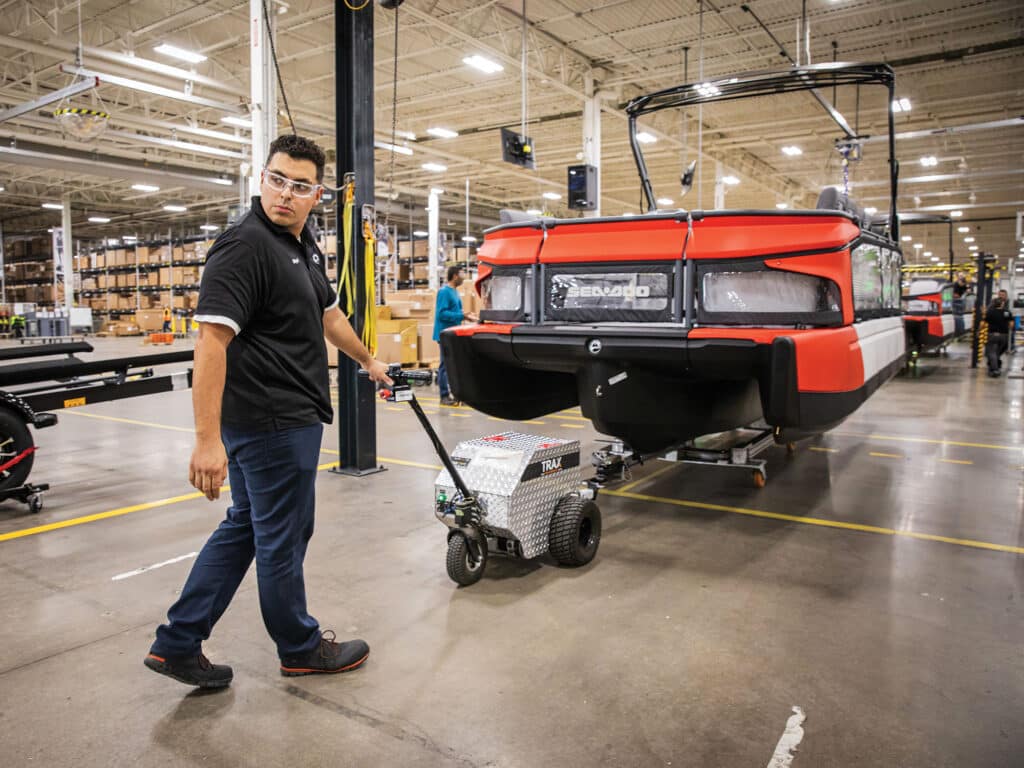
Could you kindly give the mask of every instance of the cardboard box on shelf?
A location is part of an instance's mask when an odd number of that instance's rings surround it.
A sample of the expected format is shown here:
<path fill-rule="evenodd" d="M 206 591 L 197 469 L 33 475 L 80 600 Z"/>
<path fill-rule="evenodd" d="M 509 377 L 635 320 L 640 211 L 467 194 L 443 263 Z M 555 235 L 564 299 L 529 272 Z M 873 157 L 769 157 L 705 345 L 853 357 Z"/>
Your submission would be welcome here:
<path fill-rule="evenodd" d="M 396 300 L 389 300 L 388 305 L 391 318 L 406 318 L 410 317 L 411 302 Z"/>
<path fill-rule="evenodd" d="M 418 338 L 416 325 L 415 324 L 397 333 L 391 333 L 377 332 L 377 352 L 376 357 L 384 363 L 416 363 L 418 359 Z"/>
<path fill-rule="evenodd" d="M 160 267 L 158 274 L 158 285 L 170 285 L 172 280 L 172 268 L 168 267 Z"/>
<path fill-rule="evenodd" d="M 440 360 L 440 348 L 438 342 L 433 341 L 433 323 L 420 323 L 417 325 L 418 337 L 418 344 L 419 362 L 424 363 L 438 363 Z"/>
<path fill-rule="evenodd" d="M 429 280 L 430 269 L 428 264 L 424 263 L 415 263 L 412 267 L 412 276 L 413 280 Z"/>
<path fill-rule="evenodd" d="M 377 332 L 382 334 L 395 333 L 400 333 L 409 328 L 416 328 L 418 325 L 418 320 L 411 318 L 406 319 L 401 319 L 379 320 L 377 323 Z"/>
<path fill-rule="evenodd" d="M 324 248 L 324 252 L 329 255 L 338 253 L 338 239 L 336 235 L 327 235 L 326 242 Z"/>
<path fill-rule="evenodd" d="M 399 257 L 407 259 L 410 258 L 423 258 L 429 256 L 429 241 L 425 238 L 411 240 L 404 240 L 399 242 Z"/>
<path fill-rule="evenodd" d="M 378 321 L 383 320 L 389 320 L 392 318 L 391 309 L 389 306 L 383 305 L 378 305 L 376 308 L 376 313 Z"/>
<path fill-rule="evenodd" d="M 175 261 L 179 261 L 184 260 L 185 256 L 184 250 L 182 246 L 174 246 L 172 250 L 172 259 Z"/>
<path fill-rule="evenodd" d="M 142 331 L 149 332 L 158 331 L 162 329 L 163 325 L 163 313 L 162 309 L 147 309 L 136 310 L 135 316 L 136 322 Z"/>
<path fill-rule="evenodd" d="M 138 263 L 143 264 L 150 263 L 153 259 L 149 248 L 145 246 L 137 246 L 135 249 L 137 261 Z"/>

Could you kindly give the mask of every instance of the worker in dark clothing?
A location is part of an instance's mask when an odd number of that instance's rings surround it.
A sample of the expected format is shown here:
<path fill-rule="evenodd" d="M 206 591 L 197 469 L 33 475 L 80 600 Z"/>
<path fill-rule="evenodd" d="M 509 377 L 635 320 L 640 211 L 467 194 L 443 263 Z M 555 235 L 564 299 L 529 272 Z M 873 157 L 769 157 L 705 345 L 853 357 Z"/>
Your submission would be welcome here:
<path fill-rule="evenodd" d="M 988 336 L 985 350 L 989 376 L 996 377 L 1001 375 L 1002 356 L 1006 351 L 1008 344 L 1009 325 L 1012 320 L 1012 313 L 1002 298 L 997 297 L 986 311 L 985 319 L 988 324 Z"/>
<path fill-rule="evenodd" d="M 958 337 L 962 336 L 965 330 L 963 317 L 965 310 L 965 304 L 964 297 L 969 289 L 969 285 L 963 272 L 958 272 L 957 277 L 952 286 L 952 310 L 954 317 L 955 335 Z"/>
<path fill-rule="evenodd" d="M 344 672 L 361 666 L 370 653 L 364 640 L 338 641 L 307 612 L 303 563 L 314 525 L 314 500 L 323 425 L 332 421 L 325 338 L 363 367 L 374 382 L 391 384 L 386 366 L 371 356 L 338 306 L 338 297 L 327 277 L 324 257 L 306 220 L 323 195 L 324 152 L 310 139 L 290 135 L 277 138 L 270 146 L 259 190 L 248 213 L 216 240 L 207 258 L 195 318 L 200 327 L 194 355 L 193 397 L 196 441 L 189 468 L 189 481 L 211 501 L 217 499 L 227 476 L 233 500 L 225 518 L 206 542 L 143 663 L 150 669 L 190 685 L 216 689 L 231 684 L 232 668 L 210 663 L 201 650 L 255 558 L 260 607 L 266 629 L 276 643 L 281 673 L 286 676 Z"/>

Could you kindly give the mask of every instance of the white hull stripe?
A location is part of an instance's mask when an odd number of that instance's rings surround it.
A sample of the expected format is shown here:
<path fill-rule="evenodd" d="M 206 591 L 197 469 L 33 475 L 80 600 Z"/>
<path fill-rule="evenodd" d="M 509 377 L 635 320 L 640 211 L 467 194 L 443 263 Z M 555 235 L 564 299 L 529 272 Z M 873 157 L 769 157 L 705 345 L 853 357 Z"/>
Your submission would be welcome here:
<path fill-rule="evenodd" d="M 862 356 L 865 383 L 905 353 L 906 345 L 902 317 L 896 316 L 855 323 L 853 327 L 857 334 Z"/>

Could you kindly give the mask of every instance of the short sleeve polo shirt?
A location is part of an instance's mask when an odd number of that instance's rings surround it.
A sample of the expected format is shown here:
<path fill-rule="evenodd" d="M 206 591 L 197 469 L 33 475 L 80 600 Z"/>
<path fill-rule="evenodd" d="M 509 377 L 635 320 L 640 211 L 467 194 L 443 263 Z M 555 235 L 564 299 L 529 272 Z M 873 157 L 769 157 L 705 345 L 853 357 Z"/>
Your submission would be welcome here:
<path fill-rule="evenodd" d="M 301 242 L 284 227 L 276 225 L 266 215 L 258 196 L 253 198 L 250 211 L 235 225 L 220 235 L 210 249 L 201 282 L 195 321 L 229 326 L 236 334 L 227 349 L 227 368 L 221 419 L 223 426 L 254 431 L 274 431 L 330 421 L 334 417 L 330 401 L 327 354 L 324 341 L 323 314 L 338 304 L 338 298 L 327 277 L 324 256 L 317 247 L 309 226 L 303 232 Z"/>

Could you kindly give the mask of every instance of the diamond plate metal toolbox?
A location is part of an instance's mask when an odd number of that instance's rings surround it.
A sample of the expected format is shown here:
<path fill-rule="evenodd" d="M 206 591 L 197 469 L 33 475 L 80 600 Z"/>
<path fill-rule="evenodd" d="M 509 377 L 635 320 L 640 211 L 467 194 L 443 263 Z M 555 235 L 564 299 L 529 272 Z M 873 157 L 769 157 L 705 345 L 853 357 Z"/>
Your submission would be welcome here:
<path fill-rule="evenodd" d="M 521 544 L 523 557 L 530 558 L 547 553 L 550 523 L 555 506 L 560 498 L 579 489 L 581 484 L 580 441 L 532 435 L 509 431 L 459 443 L 451 453 L 451 459 L 469 489 L 478 494 L 483 512 L 482 527 L 488 535 L 516 540 Z M 457 491 L 448 470 L 442 470 L 435 483 L 435 498 L 453 499 Z M 451 516 L 439 515 L 441 521 L 452 526 Z"/>

